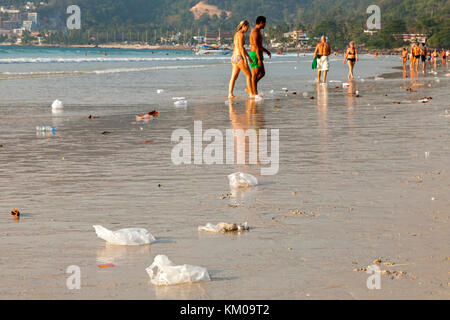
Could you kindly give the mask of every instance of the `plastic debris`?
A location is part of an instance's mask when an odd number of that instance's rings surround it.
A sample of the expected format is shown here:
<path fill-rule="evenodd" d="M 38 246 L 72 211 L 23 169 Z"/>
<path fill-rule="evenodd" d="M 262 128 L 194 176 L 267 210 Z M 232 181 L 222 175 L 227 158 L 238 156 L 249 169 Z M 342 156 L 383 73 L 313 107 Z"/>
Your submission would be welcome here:
<path fill-rule="evenodd" d="M 64 107 L 63 103 L 59 100 L 55 100 L 52 104 L 52 109 L 63 109 Z"/>
<path fill-rule="evenodd" d="M 215 225 L 208 223 L 204 226 L 200 226 L 198 227 L 198 231 L 202 231 L 216 233 L 236 232 L 245 231 L 249 230 L 248 223 L 246 222 L 243 224 L 237 224 L 235 223 L 233 224 L 222 222 Z"/>
<path fill-rule="evenodd" d="M 177 106 L 186 106 L 187 104 L 187 100 L 178 100 L 173 103 Z"/>
<path fill-rule="evenodd" d="M 20 217 L 20 213 L 18 209 L 16 208 L 15 208 L 10 211 L 10 215 L 16 217 Z"/>
<path fill-rule="evenodd" d="M 187 98 L 183 97 L 174 97 L 171 99 L 176 100 L 184 100 Z"/>
<path fill-rule="evenodd" d="M 158 89 L 157 92 L 157 94 L 163 93 L 165 91 L 162 89 Z"/>
<path fill-rule="evenodd" d="M 156 240 L 153 236 L 148 230 L 141 228 L 133 228 L 121 229 L 116 231 L 112 231 L 105 228 L 100 225 L 93 225 L 94 228 L 98 237 L 106 241 L 111 244 L 118 245 L 140 245 L 151 244 Z"/>
<path fill-rule="evenodd" d="M 258 183 L 257 179 L 253 175 L 240 172 L 238 172 L 228 175 L 228 176 L 230 187 L 235 188 L 245 188 L 252 187 L 258 185 Z"/>
<path fill-rule="evenodd" d="M 103 265 L 98 265 L 99 268 L 103 268 L 114 267 L 116 266 L 113 264 L 101 264 Z"/>
<path fill-rule="evenodd" d="M 417 101 L 419 102 L 426 103 L 430 101 L 431 99 L 432 101 L 432 97 L 425 97 L 422 99 Z"/>
<path fill-rule="evenodd" d="M 152 283 L 153 284 L 158 286 L 171 285 L 175 285 L 185 283 L 201 282 L 206 281 L 211 281 L 210 276 L 206 268 L 186 264 L 177 266 L 172 263 L 166 255 L 158 255 L 154 258 L 154 262 L 146 269 Z"/>

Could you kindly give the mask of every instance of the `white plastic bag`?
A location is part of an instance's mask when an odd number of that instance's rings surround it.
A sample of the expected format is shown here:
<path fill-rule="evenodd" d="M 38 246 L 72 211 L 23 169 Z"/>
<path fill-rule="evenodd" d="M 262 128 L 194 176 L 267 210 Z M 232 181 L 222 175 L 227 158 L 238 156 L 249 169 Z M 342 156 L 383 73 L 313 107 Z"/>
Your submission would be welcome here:
<path fill-rule="evenodd" d="M 173 103 L 177 106 L 186 106 L 187 104 L 187 100 L 178 100 Z"/>
<path fill-rule="evenodd" d="M 231 224 L 223 222 L 222 222 L 215 225 L 208 223 L 204 226 L 200 226 L 198 227 L 198 231 L 203 231 L 207 232 L 220 233 L 232 232 L 236 231 L 241 232 L 239 231 L 249 230 L 248 223 L 246 222 L 243 224 Z"/>
<path fill-rule="evenodd" d="M 201 267 L 197 266 L 187 265 L 182 265 L 176 266 L 169 260 L 167 256 L 163 255 L 157 255 L 154 259 L 154 261 L 146 270 L 150 277 L 152 283 L 159 286 L 164 285 L 173 285 L 185 283 L 208 281 L 211 281 L 210 276 L 206 268 Z"/>
<path fill-rule="evenodd" d="M 257 179 L 253 175 L 240 172 L 239 172 L 228 175 L 229 183 L 231 188 L 245 188 L 252 187 L 258 185 L 258 183 Z"/>
<path fill-rule="evenodd" d="M 52 109 L 58 110 L 59 109 L 63 109 L 64 107 L 63 103 L 61 101 L 57 100 L 55 100 L 52 104 Z"/>
<path fill-rule="evenodd" d="M 148 230 L 141 228 L 133 228 L 121 229 L 116 231 L 112 231 L 105 228 L 100 225 L 93 225 L 94 228 L 98 237 L 106 241 L 111 244 L 118 245 L 143 245 L 152 243 L 156 240 L 153 236 Z"/>

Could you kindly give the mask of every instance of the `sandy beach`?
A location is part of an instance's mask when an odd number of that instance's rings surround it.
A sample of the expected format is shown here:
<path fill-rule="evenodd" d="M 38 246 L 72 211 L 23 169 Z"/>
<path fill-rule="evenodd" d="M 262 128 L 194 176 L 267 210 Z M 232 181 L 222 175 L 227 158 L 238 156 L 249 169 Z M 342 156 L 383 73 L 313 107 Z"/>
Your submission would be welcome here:
<path fill-rule="evenodd" d="M 260 84 L 266 99 L 257 102 L 244 98 L 244 79 L 238 79 L 235 103 L 225 102 L 230 71 L 229 60 L 190 62 L 171 61 L 153 68 L 148 61 L 116 62 L 112 60 L 97 62 L 72 63 L 2 64 L 0 90 L 6 93 L 0 101 L 0 299 L 400 299 L 449 299 L 450 135 L 449 68 L 440 66 L 412 77 L 392 68 L 402 64 L 398 57 L 381 57 L 377 60 L 368 55 L 355 68 L 356 80 L 345 87 L 346 68 L 340 55 L 332 62 L 328 86 L 315 84 L 310 57 L 267 59 L 267 78 Z M 204 129 L 280 129 L 279 172 L 271 176 L 260 176 L 261 165 L 173 165 L 171 158 L 171 132 L 182 127 L 193 133 L 194 121 L 202 120 Z M 209 270 L 212 282 L 163 287 L 152 285 L 145 270 L 159 253 L 166 255 L 175 263 L 203 266 Z M 130 227 L 145 227 L 157 238 L 155 243 L 138 247 L 108 245 L 96 236 L 93 227 L 96 223 L 113 230 Z M 230 194 L 227 175 L 238 171 L 250 173 L 258 178 L 260 186 Z M 250 231 L 230 234 L 198 233 L 197 226 L 221 222 L 248 223 Z M 366 284 L 369 275 L 363 269 L 375 263 L 382 270 L 380 290 L 369 290 Z M 66 268 L 72 264 L 81 268 L 81 290 L 68 290 Z M 154 109 L 160 111 L 160 117 L 149 122 L 136 122 L 135 115 Z M 53 115 L 49 105 L 56 97 L 66 104 L 63 112 Z M 53 125 L 56 134 L 42 135 L 34 130 L 37 125 Z M 172 105 L 174 96 L 186 96 L 188 107 L 180 108 Z M 14 220 L 8 213 L 13 208 L 20 208 L 21 220 Z M 110 268 L 97 267 L 107 263 L 115 265 Z M 425 97 L 433 97 L 426 102 L 419 102 Z M 90 114 L 100 118 L 87 119 Z"/>

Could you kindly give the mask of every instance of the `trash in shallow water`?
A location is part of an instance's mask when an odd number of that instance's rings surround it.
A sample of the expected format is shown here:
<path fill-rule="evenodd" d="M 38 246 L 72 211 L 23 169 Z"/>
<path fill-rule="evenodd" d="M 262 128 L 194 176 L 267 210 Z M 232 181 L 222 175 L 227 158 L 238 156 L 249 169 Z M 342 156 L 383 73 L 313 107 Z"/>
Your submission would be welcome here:
<path fill-rule="evenodd" d="M 419 102 L 426 103 L 434 98 L 431 97 L 425 97 L 422 99 L 417 101 Z"/>
<path fill-rule="evenodd" d="M 98 237 L 106 241 L 111 244 L 118 245 L 140 245 L 151 244 L 156 240 L 153 236 L 148 230 L 141 228 L 133 228 L 121 229 L 116 231 L 112 231 L 105 228 L 100 225 L 93 225 L 94 228 Z"/>
<path fill-rule="evenodd" d="M 215 225 L 208 223 L 204 226 L 200 226 L 198 227 L 198 231 L 203 231 L 207 232 L 220 233 L 233 232 L 248 231 L 249 229 L 247 221 L 243 224 L 237 224 L 235 223 L 233 224 L 222 222 Z"/>
<path fill-rule="evenodd" d="M 245 188 L 252 187 L 258 185 L 258 183 L 257 179 L 253 175 L 240 172 L 238 172 L 228 175 L 228 176 L 230 187 L 235 188 Z"/>
<path fill-rule="evenodd" d="M 187 104 L 187 100 L 178 100 L 173 103 L 177 106 L 186 106 Z"/>
<path fill-rule="evenodd" d="M 10 211 L 10 215 L 16 217 L 20 217 L 20 213 L 18 209 L 16 208 L 15 208 Z"/>
<path fill-rule="evenodd" d="M 148 267 L 146 269 L 152 283 L 157 286 L 170 285 L 175 285 L 185 283 L 211 281 L 210 276 L 206 268 L 186 264 L 177 266 L 173 264 L 166 255 L 158 255 L 154 258 L 154 262 Z"/>
<path fill-rule="evenodd" d="M 63 109 L 64 107 L 63 103 L 61 101 L 57 100 L 55 100 L 52 104 L 52 109 Z"/>

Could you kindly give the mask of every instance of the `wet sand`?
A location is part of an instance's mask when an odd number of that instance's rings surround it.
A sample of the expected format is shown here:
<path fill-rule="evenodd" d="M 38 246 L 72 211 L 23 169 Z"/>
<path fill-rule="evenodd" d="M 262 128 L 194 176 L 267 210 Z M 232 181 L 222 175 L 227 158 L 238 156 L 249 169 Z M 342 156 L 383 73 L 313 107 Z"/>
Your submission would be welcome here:
<path fill-rule="evenodd" d="M 339 81 L 317 87 L 313 84 L 289 88 L 288 96 L 281 90 L 285 83 L 272 81 L 275 92 L 259 103 L 238 99 L 234 105 L 208 100 L 189 104 L 186 109 L 162 108 L 160 118 L 147 123 L 134 124 L 134 106 L 117 113 L 80 107 L 74 116 L 68 107 L 58 118 L 36 111 L 37 118 L 20 117 L 12 111 L 1 115 L 0 187 L 0 299 L 430 299 L 449 299 L 450 131 L 450 103 L 448 69 L 439 68 L 436 74 L 419 75 L 415 78 L 402 78 L 401 74 L 383 75 L 384 79 L 359 81 L 344 89 Z M 280 170 L 276 176 L 259 176 L 260 165 L 173 165 L 170 156 L 173 145 L 170 140 L 173 129 L 186 128 L 193 133 L 193 120 L 202 120 L 204 129 L 251 128 L 280 129 Z M 157 254 L 165 254 L 176 264 L 191 264 L 207 267 L 213 280 L 208 283 L 163 287 L 152 286 L 145 270 Z M 113 230 L 129 227 L 146 227 L 158 240 L 152 245 L 137 247 L 110 246 L 96 237 L 92 224 L 100 224 Z M 223 198 L 229 191 L 227 175 L 238 170 L 258 176 L 261 186 Z M 380 290 L 368 290 L 365 283 L 370 274 L 353 270 L 367 266 L 379 257 L 395 265 L 380 264 L 381 270 L 407 272 L 400 276 L 382 274 Z M 239 234 L 210 234 L 197 232 L 198 225 L 221 222 L 247 222 L 252 230 Z M 81 267 L 81 290 L 68 290 L 66 269 L 70 264 Z M 44 117 L 57 127 L 55 136 L 37 137 L 33 129 Z M 17 224 L 7 213 L 17 206 L 23 215 Z M 102 263 L 114 263 L 114 268 L 97 268 Z M 88 120 L 87 115 L 95 113 L 101 118 Z M 417 102 L 424 97 L 433 97 L 428 103 Z M 349 95 L 358 89 L 360 97 Z"/>

